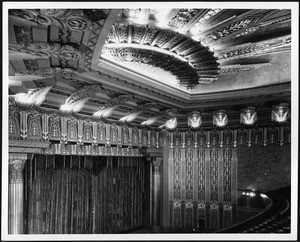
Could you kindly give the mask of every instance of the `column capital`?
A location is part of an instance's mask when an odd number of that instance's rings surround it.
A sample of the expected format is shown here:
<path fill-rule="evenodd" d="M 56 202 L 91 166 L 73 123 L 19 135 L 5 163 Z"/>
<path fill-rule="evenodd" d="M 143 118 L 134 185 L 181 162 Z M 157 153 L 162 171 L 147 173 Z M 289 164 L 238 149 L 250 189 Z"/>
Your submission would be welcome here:
<path fill-rule="evenodd" d="M 10 184 L 23 183 L 23 171 L 27 158 L 27 154 L 9 154 L 9 182 Z"/>
<path fill-rule="evenodd" d="M 160 167 L 161 164 L 163 159 L 162 157 L 154 157 L 153 159 L 153 163 L 152 163 L 154 167 Z"/>
<path fill-rule="evenodd" d="M 9 153 L 9 164 L 13 164 L 16 160 L 21 160 L 26 161 L 28 157 L 28 155 L 27 154 L 19 153 Z"/>
<path fill-rule="evenodd" d="M 145 149 L 142 149 L 141 152 L 143 154 L 146 156 L 151 157 L 162 157 L 163 155 L 163 150 L 160 148 L 149 148 Z"/>

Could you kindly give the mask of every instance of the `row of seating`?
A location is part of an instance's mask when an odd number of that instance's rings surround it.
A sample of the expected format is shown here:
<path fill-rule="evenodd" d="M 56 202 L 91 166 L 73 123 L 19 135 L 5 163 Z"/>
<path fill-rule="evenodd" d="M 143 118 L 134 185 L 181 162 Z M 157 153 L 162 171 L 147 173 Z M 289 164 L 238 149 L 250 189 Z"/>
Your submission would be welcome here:
<path fill-rule="evenodd" d="M 291 232 L 290 225 L 291 227 L 290 210 L 290 204 L 288 200 L 284 198 L 283 202 L 282 200 L 277 204 L 276 209 L 277 210 L 276 214 L 275 214 L 256 225 L 250 227 L 242 232 L 243 233 L 289 233 Z"/>

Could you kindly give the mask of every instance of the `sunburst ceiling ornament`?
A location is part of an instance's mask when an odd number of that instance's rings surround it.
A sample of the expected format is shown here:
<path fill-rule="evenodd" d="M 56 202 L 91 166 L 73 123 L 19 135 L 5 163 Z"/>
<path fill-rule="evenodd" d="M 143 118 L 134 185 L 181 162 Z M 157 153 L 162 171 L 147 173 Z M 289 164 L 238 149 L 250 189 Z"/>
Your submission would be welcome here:
<path fill-rule="evenodd" d="M 203 45 L 198 41 L 193 40 L 189 34 L 178 31 L 182 26 L 187 24 L 187 20 L 184 17 L 192 18 L 199 10 L 189 10 L 181 11 L 179 14 L 177 9 L 176 11 L 166 11 L 167 15 L 173 20 L 167 20 L 168 28 L 160 28 L 156 25 L 151 26 L 147 24 L 146 26 L 134 22 L 130 22 L 120 19 L 114 23 L 111 30 L 106 39 L 105 44 L 102 49 L 100 60 L 103 59 L 122 66 L 127 66 L 127 63 L 135 63 L 157 67 L 174 76 L 178 81 L 178 86 L 191 90 L 195 88 L 198 84 L 207 85 L 216 80 L 219 74 L 219 65 L 216 58 L 210 48 Z M 130 19 L 138 19 L 141 14 L 148 12 L 141 9 L 123 11 L 123 18 Z M 140 69 L 134 67 L 130 70 L 137 73 Z M 152 74 L 147 72 L 147 75 Z"/>

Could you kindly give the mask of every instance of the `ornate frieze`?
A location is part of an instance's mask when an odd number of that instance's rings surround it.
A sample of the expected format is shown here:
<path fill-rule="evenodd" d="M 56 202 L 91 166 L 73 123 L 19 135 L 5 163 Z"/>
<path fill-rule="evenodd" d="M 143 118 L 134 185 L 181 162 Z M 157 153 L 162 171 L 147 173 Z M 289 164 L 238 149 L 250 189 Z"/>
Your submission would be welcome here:
<path fill-rule="evenodd" d="M 272 52 L 272 51 L 281 50 L 281 48 L 286 47 L 290 48 L 291 41 L 291 37 L 289 36 L 284 36 L 286 37 L 282 37 L 274 39 L 253 44 L 244 45 L 239 47 L 235 47 L 225 51 L 219 52 L 217 54 L 218 59 L 221 60 L 229 60 L 241 58 L 258 54 L 259 55 Z"/>
<path fill-rule="evenodd" d="M 233 33 L 241 30 L 250 25 L 254 20 L 255 19 L 245 19 L 232 23 L 229 25 L 220 29 L 214 31 L 208 35 L 200 39 L 201 43 L 205 45 L 207 45 L 211 43 L 227 36 Z"/>
<path fill-rule="evenodd" d="M 58 113 L 54 113 L 40 112 L 34 109 L 26 111 L 19 110 L 17 106 L 14 108 L 13 102 L 10 106 L 9 126 L 10 124 L 10 139 L 21 139 L 25 140 L 29 139 L 57 141 L 64 143 L 68 142 L 102 144 L 111 145 L 112 138 L 116 144 L 132 147 L 187 147 L 191 148 L 220 146 L 225 147 L 244 145 L 248 144 L 255 145 L 267 145 L 271 143 L 283 144 L 291 142 L 290 128 L 288 124 L 284 125 L 283 133 L 278 133 L 277 126 L 266 128 L 251 127 L 235 129 L 227 128 L 219 130 L 208 130 L 180 132 L 170 132 L 165 129 L 161 131 L 157 131 L 146 129 L 141 129 L 134 127 L 120 126 L 93 120 L 82 118 L 76 115 L 63 116 Z M 113 131 L 117 133 L 112 134 Z"/>
<path fill-rule="evenodd" d="M 137 157 L 141 157 L 142 155 L 139 149 L 137 148 L 119 147 L 113 146 L 115 147 L 100 146 L 84 145 L 72 144 L 74 145 L 68 144 L 51 144 L 49 148 L 44 150 L 43 154 L 47 154 L 54 155 L 52 154 L 62 155 L 75 155 L 84 156 L 88 155 L 95 156 L 116 156 Z"/>

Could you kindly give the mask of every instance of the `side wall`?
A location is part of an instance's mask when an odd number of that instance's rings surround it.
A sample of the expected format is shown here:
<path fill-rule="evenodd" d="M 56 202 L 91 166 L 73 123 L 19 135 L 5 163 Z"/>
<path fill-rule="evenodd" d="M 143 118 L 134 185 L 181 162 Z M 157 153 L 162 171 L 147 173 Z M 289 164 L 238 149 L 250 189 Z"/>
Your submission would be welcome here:
<path fill-rule="evenodd" d="M 238 147 L 237 153 L 238 161 L 238 189 L 254 189 L 263 192 L 274 190 L 279 188 L 286 187 L 291 185 L 291 148 L 290 144 L 286 144 L 282 146 L 279 146 L 275 144 L 271 144 L 264 147 L 260 146 L 247 147 L 243 146 Z"/>

